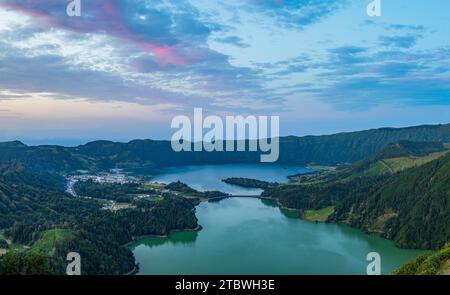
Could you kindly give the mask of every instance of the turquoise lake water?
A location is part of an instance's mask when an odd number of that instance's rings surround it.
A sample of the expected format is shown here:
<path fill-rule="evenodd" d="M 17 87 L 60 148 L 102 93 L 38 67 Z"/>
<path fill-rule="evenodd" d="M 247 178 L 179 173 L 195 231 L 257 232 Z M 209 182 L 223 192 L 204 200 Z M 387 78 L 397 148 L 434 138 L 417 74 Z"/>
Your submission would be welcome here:
<path fill-rule="evenodd" d="M 425 252 L 395 248 L 394 242 L 365 234 L 360 231 L 341 224 L 319 224 L 307 222 L 298 218 L 298 214 L 282 210 L 272 202 L 254 198 L 230 198 L 218 202 L 202 203 L 196 207 L 196 215 L 203 229 L 198 232 L 180 232 L 171 234 L 169 238 L 152 238 L 141 240 L 132 246 L 133 253 L 140 265 L 140 274 L 365 274 L 368 263 L 365 258 L 369 252 L 377 252 L 381 255 L 382 273 L 387 274 L 399 266 Z M 232 194 L 258 194 L 259 190 L 247 190 L 225 184 L 219 180 L 228 177 L 246 177 L 278 182 L 287 181 L 286 176 L 309 170 L 299 167 L 290 167 L 251 165 L 225 165 L 223 166 L 210 166 L 173 168 L 165 174 L 157 176 L 156 180 L 166 182 L 180 180 L 200 190 L 218 189 Z"/>

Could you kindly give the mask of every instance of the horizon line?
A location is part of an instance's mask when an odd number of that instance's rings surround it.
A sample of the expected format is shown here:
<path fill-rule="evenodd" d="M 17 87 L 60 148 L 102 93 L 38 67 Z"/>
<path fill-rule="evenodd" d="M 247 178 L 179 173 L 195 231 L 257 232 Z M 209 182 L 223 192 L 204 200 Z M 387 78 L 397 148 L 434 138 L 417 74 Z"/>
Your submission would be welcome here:
<path fill-rule="evenodd" d="M 21 139 L 0 141 L 0 144 L 14 143 L 18 143 L 22 144 L 26 146 L 49 146 L 72 147 L 77 147 L 86 145 L 91 143 L 100 142 L 105 142 L 123 144 L 128 144 L 135 141 L 144 141 L 167 142 L 173 142 L 169 139 L 136 138 L 128 140 L 95 139 L 89 140 L 90 139 L 63 138 L 57 139 L 55 138 L 50 140 L 59 141 L 70 141 L 74 142 L 79 141 L 83 141 L 84 143 L 77 144 L 73 145 L 53 144 L 50 143 L 46 144 L 38 144 L 26 143 L 27 139 Z M 295 137 L 296 138 L 319 137 L 333 136 L 336 135 L 353 133 L 373 131 L 376 130 L 396 130 L 414 128 L 438 127 L 450 125 L 450 122 L 446 123 L 432 124 L 426 124 L 414 125 L 399 127 L 381 127 L 365 129 L 361 129 L 350 131 L 337 132 L 333 133 L 316 135 L 286 135 L 277 137 L 280 139 Z M 259 139 L 247 139 L 232 140 L 235 141 L 242 141 L 261 140 Z M 35 141 L 46 141 L 51 139 L 32 139 Z M 274 139 L 272 138 L 261 138 L 264 139 Z M 191 145 L 195 141 L 190 141 Z M 231 141 L 229 140 L 219 140 L 222 141 Z"/>

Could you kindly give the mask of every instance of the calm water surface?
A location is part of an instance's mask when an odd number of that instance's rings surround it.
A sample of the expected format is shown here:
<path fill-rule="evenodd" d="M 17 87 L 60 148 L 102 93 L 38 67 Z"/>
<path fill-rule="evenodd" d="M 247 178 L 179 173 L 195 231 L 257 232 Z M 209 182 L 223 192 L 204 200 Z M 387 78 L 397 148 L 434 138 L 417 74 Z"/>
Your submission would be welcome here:
<path fill-rule="evenodd" d="M 425 252 L 414 250 L 404 250 L 395 247 L 392 241 L 364 234 L 358 230 L 339 224 L 317 224 L 299 220 L 297 213 L 283 211 L 271 202 L 253 198 L 232 198 L 214 203 L 203 203 L 197 206 L 196 214 L 203 229 L 199 232 L 180 232 L 171 234 L 169 238 L 153 238 L 142 240 L 132 246 L 132 250 L 140 267 L 140 274 L 365 274 L 367 265 L 366 256 L 369 252 L 379 252 L 382 258 L 382 273 L 387 274 L 400 265 Z M 293 168 L 273 167 L 269 169 L 256 165 L 244 166 L 226 165 L 224 166 L 204 166 L 199 169 L 192 167 L 185 167 L 177 174 L 174 170 L 158 177 L 159 181 L 171 181 L 180 180 L 198 189 L 218 189 L 236 194 L 243 194 L 238 188 L 222 184 L 219 179 L 235 176 L 249 177 L 272 181 L 286 181 L 286 176 L 306 170 L 302 168 Z"/>
<path fill-rule="evenodd" d="M 297 167 L 263 164 L 229 164 L 225 165 L 212 165 L 194 166 L 172 167 L 164 170 L 162 174 L 155 176 L 152 181 L 167 183 L 173 182 L 178 180 L 189 185 L 195 189 L 200 191 L 211 190 L 219 190 L 223 192 L 238 195 L 258 195 L 263 191 L 259 189 L 242 188 L 238 186 L 230 185 L 222 182 L 222 179 L 233 177 L 241 177 L 250 178 L 272 182 L 288 182 L 288 176 L 301 173 L 305 173 L 311 170 L 301 167 Z"/>

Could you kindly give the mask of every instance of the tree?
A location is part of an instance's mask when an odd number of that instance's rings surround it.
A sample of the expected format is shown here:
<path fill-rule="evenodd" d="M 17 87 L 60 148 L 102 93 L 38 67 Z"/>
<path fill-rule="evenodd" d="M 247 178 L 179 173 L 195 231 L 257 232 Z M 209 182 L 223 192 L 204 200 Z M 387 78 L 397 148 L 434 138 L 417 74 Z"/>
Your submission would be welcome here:
<path fill-rule="evenodd" d="M 26 274 L 29 275 L 46 275 L 50 273 L 50 270 L 47 258 L 42 252 L 36 251 L 32 251 L 27 255 L 26 268 Z"/>
<path fill-rule="evenodd" d="M 3 275 L 18 275 L 21 273 L 20 270 L 20 259 L 17 253 L 13 252 L 8 252 L 1 258 L 0 263 L 0 274 Z"/>

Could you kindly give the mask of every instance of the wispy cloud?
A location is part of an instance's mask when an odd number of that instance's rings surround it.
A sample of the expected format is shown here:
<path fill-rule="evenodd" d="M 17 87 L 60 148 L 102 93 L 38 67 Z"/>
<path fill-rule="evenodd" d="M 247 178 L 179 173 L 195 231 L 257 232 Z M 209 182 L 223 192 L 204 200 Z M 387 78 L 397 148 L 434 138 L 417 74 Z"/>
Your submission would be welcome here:
<path fill-rule="evenodd" d="M 229 37 L 218 38 L 214 40 L 216 41 L 233 45 L 238 47 L 245 48 L 251 46 L 244 42 L 242 38 L 235 36 L 227 36 Z"/>
<path fill-rule="evenodd" d="M 335 13 L 340 9 L 348 5 L 350 1 L 346 0 L 329 1 L 327 0 L 251 0 L 244 4 L 248 11 L 255 11 L 262 12 L 276 19 L 278 23 L 284 26 L 295 28 L 304 28 L 309 25 L 316 23 Z"/>
<path fill-rule="evenodd" d="M 0 80 L 0 85 L 6 89 L 60 93 L 62 97 L 80 97 L 94 99 L 136 101 L 150 104 L 165 101 L 184 104 L 188 107 L 194 105 L 214 106 L 214 100 L 240 99 L 261 101 L 271 107 L 269 102 L 275 99 L 269 90 L 262 92 L 264 79 L 256 70 L 231 65 L 227 56 L 209 48 L 207 42 L 213 30 L 219 30 L 220 26 L 199 21 L 199 12 L 185 0 L 172 3 L 165 1 L 152 1 L 152 6 L 146 1 L 106 1 L 85 2 L 83 18 L 69 18 L 65 13 L 65 3 L 60 1 L 42 1 L 36 2 L 3 0 L 0 5 L 12 12 L 17 12 L 30 16 L 28 25 L 15 32 L 8 30 L 3 33 L 3 40 L 0 44 L 6 54 L 0 61 L 0 71 L 7 78 Z M 221 40 L 243 47 L 246 45 L 241 40 L 232 37 Z"/>
<path fill-rule="evenodd" d="M 404 36 L 381 36 L 380 39 L 380 45 L 390 47 L 410 48 L 417 44 L 417 40 L 422 36 L 418 35 L 408 35 Z"/>
<path fill-rule="evenodd" d="M 0 0 L 0 102 L 10 100 L 34 100 L 30 93 L 40 93 L 45 97 L 66 102 L 82 100 L 102 104 L 134 104 L 164 112 L 190 112 L 194 106 L 201 106 L 212 112 L 256 113 L 260 112 L 289 113 L 307 113 L 307 108 L 316 103 L 313 114 L 319 106 L 326 105 L 326 110 L 344 110 L 357 113 L 387 105 L 414 106 L 450 105 L 449 85 L 450 69 L 450 43 L 447 39 L 449 22 L 444 16 L 449 1 L 439 0 L 437 4 L 426 4 L 427 9 L 434 12 L 433 18 L 422 12 L 424 2 L 413 0 L 406 13 L 402 6 L 394 1 L 387 3 L 382 18 L 368 18 L 365 12 L 365 4 L 357 0 L 249 0 L 245 1 L 193 0 L 120 0 L 83 1 L 82 17 L 67 17 L 66 12 L 66 1 L 56 0 L 31 1 L 27 0 Z"/>

